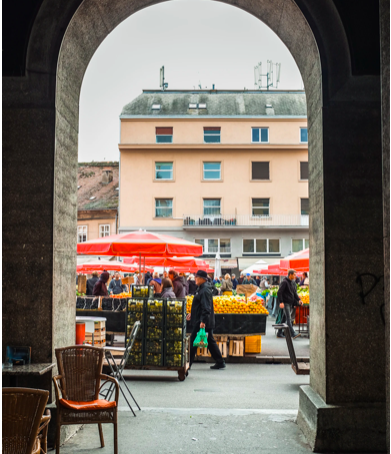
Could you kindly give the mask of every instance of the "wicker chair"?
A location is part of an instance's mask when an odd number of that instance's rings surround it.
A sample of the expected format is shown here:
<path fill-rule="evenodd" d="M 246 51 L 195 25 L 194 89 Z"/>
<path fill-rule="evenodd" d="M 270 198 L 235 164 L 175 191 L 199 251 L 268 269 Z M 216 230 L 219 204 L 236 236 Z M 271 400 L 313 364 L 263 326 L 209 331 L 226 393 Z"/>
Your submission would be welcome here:
<path fill-rule="evenodd" d="M 83 424 L 98 424 L 101 446 L 104 447 L 104 441 L 102 427 L 103 423 L 114 423 L 114 453 L 118 454 L 117 412 L 118 408 L 119 386 L 117 380 L 112 377 L 102 374 L 104 349 L 86 346 L 70 346 L 72 347 L 59 348 L 55 350 L 59 375 L 52 378 L 55 386 L 57 414 L 56 443 L 56 454 L 60 454 L 60 429 L 62 425 Z M 101 379 L 105 383 L 109 381 L 115 385 L 115 400 L 110 402 L 99 398 L 99 393 L 101 386 Z"/>
<path fill-rule="evenodd" d="M 43 416 L 49 393 L 49 391 L 26 388 L 14 388 L 2 388 L 2 454 L 37 454 L 42 453 L 46 454 L 47 448 L 47 430 L 50 419 L 50 415 Z"/>

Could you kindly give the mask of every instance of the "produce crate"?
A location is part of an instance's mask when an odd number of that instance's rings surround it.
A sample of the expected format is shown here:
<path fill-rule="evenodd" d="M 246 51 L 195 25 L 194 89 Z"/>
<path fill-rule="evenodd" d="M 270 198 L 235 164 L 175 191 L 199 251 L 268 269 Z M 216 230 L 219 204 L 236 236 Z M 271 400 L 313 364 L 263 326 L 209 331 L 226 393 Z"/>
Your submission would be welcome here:
<path fill-rule="evenodd" d="M 179 326 L 183 327 L 186 323 L 186 299 L 178 299 L 174 300 L 166 300 L 166 326 Z"/>
<path fill-rule="evenodd" d="M 144 364 L 148 366 L 163 366 L 164 364 L 163 357 L 163 353 L 145 353 L 145 357 Z"/>
<path fill-rule="evenodd" d="M 133 326 L 136 321 L 140 321 L 141 325 L 138 331 L 137 335 L 137 339 L 143 339 L 145 314 L 144 301 L 142 300 L 132 298 L 128 300 L 127 308 L 126 321 L 127 324 L 126 328 L 126 332 L 125 343 L 127 343 L 131 330 Z"/>
<path fill-rule="evenodd" d="M 164 312 L 165 306 L 163 299 L 155 299 L 153 300 L 148 300 L 146 303 L 146 321 L 147 331 L 149 327 L 161 328 L 162 332 L 162 338 L 165 324 L 165 310 Z M 148 333 L 147 336 L 148 338 Z"/>
<path fill-rule="evenodd" d="M 245 353 L 261 353 L 261 341 L 262 337 L 260 335 L 258 336 L 246 336 L 245 339 Z"/>
<path fill-rule="evenodd" d="M 232 339 L 230 339 L 229 344 L 229 356 L 236 356 L 243 357 L 244 355 L 244 337 L 240 338 Z"/>
<path fill-rule="evenodd" d="M 153 286 L 141 285 L 134 285 L 134 283 L 131 287 L 132 298 L 140 299 L 153 299 L 154 295 L 154 288 Z"/>
<path fill-rule="evenodd" d="M 228 351 L 227 347 L 228 343 L 228 336 L 216 336 L 215 341 L 216 339 L 217 346 L 218 346 L 223 358 L 226 358 L 228 355 Z"/>

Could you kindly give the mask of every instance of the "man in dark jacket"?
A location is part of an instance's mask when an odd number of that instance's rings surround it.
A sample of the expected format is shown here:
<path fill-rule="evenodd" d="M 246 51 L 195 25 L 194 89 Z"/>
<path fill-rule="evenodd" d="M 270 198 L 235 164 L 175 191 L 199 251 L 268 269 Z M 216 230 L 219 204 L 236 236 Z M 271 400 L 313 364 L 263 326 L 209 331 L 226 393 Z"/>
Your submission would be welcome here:
<path fill-rule="evenodd" d="M 169 277 L 171 280 L 173 284 L 173 290 L 177 298 L 185 298 L 186 294 L 186 292 L 183 279 L 179 275 L 176 271 L 170 270 L 169 273 Z"/>
<path fill-rule="evenodd" d="M 300 334 L 295 332 L 292 325 L 292 321 L 291 316 L 292 308 L 294 308 L 298 305 L 302 305 L 303 304 L 299 297 L 297 293 L 296 284 L 296 273 L 292 268 L 288 272 L 288 277 L 285 277 L 279 287 L 277 295 L 280 306 L 284 311 L 284 315 L 282 320 L 282 324 L 286 322 L 288 326 L 291 333 L 292 338 L 294 339 L 300 336 Z M 277 337 L 283 337 L 282 330 L 278 330 Z"/>
<path fill-rule="evenodd" d="M 187 314 L 187 320 L 192 320 L 193 324 L 193 328 L 190 340 L 190 368 L 194 360 L 197 348 L 192 345 L 200 328 L 205 328 L 205 330 L 208 334 L 208 347 L 212 357 L 216 361 L 216 365 L 209 367 L 212 369 L 222 369 L 226 367 L 224 360 L 213 336 L 213 330 L 215 326 L 215 319 L 211 284 L 207 281 L 208 277 L 206 272 L 202 270 L 198 270 L 195 276 L 195 278 L 198 289 L 194 297 L 192 304 L 191 314 Z"/>
<path fill-rule="evenodd" d="M 238 284 L 238 280 L 236 278 L 235 274 L 232 274 L 232 279 L 233 289 L 235 290 Z"/>
<path fill-rule="evenodd" d="M 88 279 L 86 283 L 86 295 L 88 296 L 92 296 L 93 294 L 93 289 L 96 283 L 99 279 L 98 274 L 96 271 L 92 273 L 92 278 Z"/>
<path fill-rule="evenodd" d="M 253 285 L 257 285 L 255 280 L 252 278 L 251 277 L 250 273 L 247 273 L 245 278 L 243 279 L 242 284 L 243 285 L 247 285 L 251 284 Z"/>
<path fill-rule="evenodd" d="M 126 287 L 122 283 L 119 272 L 115 272 L 114 277 L 115 278 L 111 280 L 108 288 L 108 292 L 111 294 L 118 294 L 122 293 L 125 289 Z"/>

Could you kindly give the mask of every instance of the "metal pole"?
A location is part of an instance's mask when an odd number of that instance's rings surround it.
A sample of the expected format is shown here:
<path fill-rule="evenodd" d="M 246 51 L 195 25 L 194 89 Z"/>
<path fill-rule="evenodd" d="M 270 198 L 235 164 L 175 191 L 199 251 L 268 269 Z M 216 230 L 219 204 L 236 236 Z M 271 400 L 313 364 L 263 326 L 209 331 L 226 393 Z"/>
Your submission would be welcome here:
<path fill-rule="evenodd" d="M 139 254 L 139 271 L 140 281 L 141 279 L 141 251 Z"/>
<path fill-rule="evenodd" d="M 144 255 L 144 262 L 143 277 L 143 284 L 146 285 L 145 278 L 145 268 L 146 262 L 145 264 L 146 260 Z"/>

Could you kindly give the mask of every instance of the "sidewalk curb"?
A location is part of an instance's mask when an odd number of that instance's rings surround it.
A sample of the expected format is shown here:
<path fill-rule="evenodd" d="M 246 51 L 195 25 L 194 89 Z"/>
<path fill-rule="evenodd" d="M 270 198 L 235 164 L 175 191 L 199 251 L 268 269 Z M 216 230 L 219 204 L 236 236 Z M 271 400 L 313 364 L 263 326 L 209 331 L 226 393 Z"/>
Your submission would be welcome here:
<path fill-rule="evenodd" d="M 250 364 L 291 364 L 290 356 L 246 356 L 244 357 L 228 357 L 224 359 L 227 364 L 231 363 Z M 214 363 L 214 359 L 206 357 L 201 360 L 197 358 L 193 363 Z M 310 362 L 309 357 L 297 356 L 297 362 Z"/>

